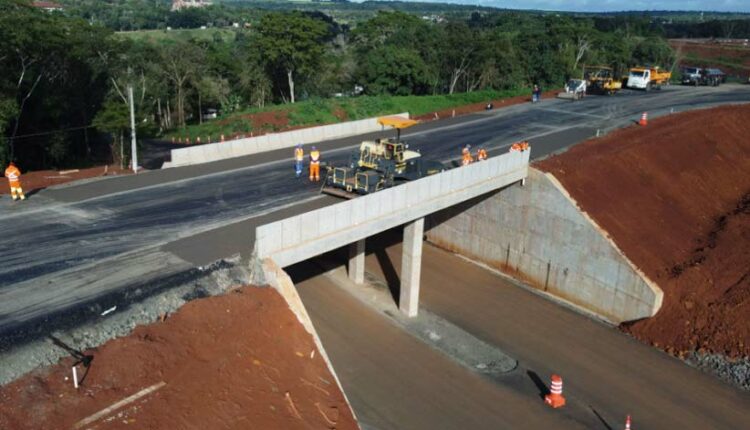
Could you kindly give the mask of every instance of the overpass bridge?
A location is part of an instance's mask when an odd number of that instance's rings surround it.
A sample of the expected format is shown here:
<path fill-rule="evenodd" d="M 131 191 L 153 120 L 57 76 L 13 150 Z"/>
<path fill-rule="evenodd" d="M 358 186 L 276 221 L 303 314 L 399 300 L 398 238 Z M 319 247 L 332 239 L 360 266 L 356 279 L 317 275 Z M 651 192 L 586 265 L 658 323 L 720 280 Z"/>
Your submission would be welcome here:
<path fill-rule="evenodd" d="M 356 283 L 364 283 L 365 245 L 366 238 L 404 224 L 403 248 L 399 308 L 406 315 L 412 317 L 417 315 L 418 310 L 422 247 L 424 232 L 425 216 L 510 185 L 524 181 L 528 174 L 530 150 L 510 152 L 484 161 L 453 169 L 395 187 L 256 227 L 252 268 L 262 268 L 261 260 L 270 259 L 279 267 L 283 268 L 344 246 L 349 246 L 349 276 Z M 267 283 L 261 269 L 256 269 L 253 274 L 254 282 L 259 284 Z"/>

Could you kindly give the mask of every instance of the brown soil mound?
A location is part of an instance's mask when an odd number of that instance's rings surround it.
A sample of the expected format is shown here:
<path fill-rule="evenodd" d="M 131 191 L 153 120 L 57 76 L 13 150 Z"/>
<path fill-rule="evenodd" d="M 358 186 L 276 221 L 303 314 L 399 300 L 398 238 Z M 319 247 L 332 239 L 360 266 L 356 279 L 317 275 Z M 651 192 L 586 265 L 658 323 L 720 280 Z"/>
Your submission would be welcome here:
<path fill-rule="evenodd" d="M 70 379 L 72 359 L 64 359 L 59 365 L 35 372 L 0 389 L 0 429 L 69 429 L 82 420 L 149 387 L 164 382 L 162 387 L 109 413 L 83 428 L 196 429 L 354 429 L 358 428 L 349 408 L 309 334 L 302 327 L 279 294 L 273 289 L 247 287 L 230 294 L 190 302 L 164 322 L 136 328 L 132 334 L 109 342 L 99 349 L 88 351 L 94 358 L 82 386 L 76 391 Z"/>
<path fill-rule="evenodd" d="M 59 171 L 53 170 L 48 170 L 28 172 L 23 172 L 23 166 L 18 166 L 22 169 L 21 182 L 24 192 L 28 194 L 33 191 L 43 189 L 48 187 L 82 179 L 86 179 L 104 176 L 131 174 L 133 171 L 120 169 L 119 166 L 102 166 L 84 169 L 75 169 Z M 10 194 L 9 186 L 6 180 L 2 187 L 0 187 L 0 194 Z"/>
<path fill-rule="evenodd" d="M 622 329 L 675 355 L 699 349 L 726 354 L 731 357 L 750 356 L 750 145 L 750 105 L 696 111 L 655 119 L 645 128 L 635 126 L 620 130 L 605 137 L 588 141 L 563 154 L 538 163 L 538 167 L 555 175 L 578 202 L 610 235 L 627 256 L 665 291 L 663 307 L 655 317 L 625 325 Z"/>

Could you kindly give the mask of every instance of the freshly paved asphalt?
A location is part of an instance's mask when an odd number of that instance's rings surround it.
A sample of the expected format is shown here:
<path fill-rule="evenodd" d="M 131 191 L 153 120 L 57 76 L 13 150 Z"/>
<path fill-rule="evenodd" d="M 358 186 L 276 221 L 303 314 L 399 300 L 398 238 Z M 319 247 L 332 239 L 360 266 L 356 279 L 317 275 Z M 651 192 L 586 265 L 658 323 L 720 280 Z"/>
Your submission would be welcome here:
<path fill-rule="evenodd" d="M 260 223 L 330 204 L 336 200 L 318 195 L 318 186 L 293 177 L 289 151 L 275 151 L 269 153 L 189 167 L 148 172 L 135 176 L 97 180 L 41 191 L 22 204 L 14 204 L 6 198 L 0 199 L 0 232 L 4 239 L 0 251 L 0 350 L 12 347 L 6 341 L 10 332 L 17 332 L 27 325 L 36 324 L 36 331 L 54 328 L 54 316 L 90 305 L 110 293 L 135 288 L 157 291 L 167 281 L 197 265 L 203 265 L 238 252 L 247 254 L 252 247 L 254 227 Z M 744 102 L 750 98 L 750 88 L 741 86 L 715 88 L 672 88 L 650 93 L 625 92 L 614 97 L 590 97 L 580 102 L 546 100 L 536 105 L 527 104 L 466 116 L 421 124 L 406 131 L 404 138 L 427 158 L 454 163 L 465 144 L 487 147 L 491 155 L 504 152 L 513 141 L 531 139 L 533 157 L 538 158 L 561 150 L 602 130 L 626 125 L 636 120 L 643 110 L 655 115 L 716 104 Z M 351 150 L 364 137 L 360 136 L 318 144 L 323 151 L 324 161 L 338 163 L 347 159 Z M 144 260 L 164 263 L 143 264 Z"/>
<path fill-rule="evenodd" d="M 645 430 L 682 429 L 742 429 L 750 424 L 750 393 L 742 392 L 655 349 L 642 344 L 607 325 L 591 319 L 518 286 L 506 278 L 431 246 L 424 246 L 420 305 L 518 360 L 518 367 L 509 373 L 488 378 L 459 364 L 397 327 L 391 318 L 357 299 L 347 289 L 364 287 L 334 281 L 311 260 L 288 268 L 357 416 L 365 429 L 580 429 L 622 430 L 627 414 L 633 417 L 633 429 Z M 367 273 L 388 281 L 397 292 L 401 258 L 398 234 L 368 238 Z M 541 400 L 553 372 L 562 375 L 567 406 L 557 411 L 548 407 Z M 327 255 L 326 268 L 334 257 Z"/>

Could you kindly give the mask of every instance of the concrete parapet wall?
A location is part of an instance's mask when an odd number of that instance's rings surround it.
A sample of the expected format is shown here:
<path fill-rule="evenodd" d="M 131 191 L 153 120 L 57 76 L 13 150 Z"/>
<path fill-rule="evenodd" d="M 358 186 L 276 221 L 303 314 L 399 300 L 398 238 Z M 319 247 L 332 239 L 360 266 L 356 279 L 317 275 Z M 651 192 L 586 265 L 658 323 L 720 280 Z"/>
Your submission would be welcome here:
<path fill-rule="evenodd" d="M 260 136 L 176 149 L 171 150 L 171 162 L 165 163 L 163 167 L 178 167 L 215 161 L 292 147 L 299 143 L 307 144 L 373 132 L 381 130 L 382 126 L 377 123 L 377 117 L 360 120 L 271 134 Z M 408 118 L 409 112 L 396 114 Z"/>
<path fill-rule="evenodd" d="M 428 217 L 427 239 L 437 245 L 511 274 L 539 289 L 564 299 L 599 315 L 612 322 L 617 323 L 653 316 L 662 304 L 663 292 L 626 258 L 604 231 L 582 211 L 555 178 L 530 168 L 525 187 L 510 187 L 501 191 L 477 198 Z"/>
<path fill-rule="evenodd" d="M 517 182 L 527 177 L 529 151 L 509 153 L 467 166 L 454 169 L 371 194 L 258 227 L 256 231 L 256 238 L 254 254 L 256 259 L 272 258 L 279 266 L 284 267 L 330 251 L 475 197 Z"/>

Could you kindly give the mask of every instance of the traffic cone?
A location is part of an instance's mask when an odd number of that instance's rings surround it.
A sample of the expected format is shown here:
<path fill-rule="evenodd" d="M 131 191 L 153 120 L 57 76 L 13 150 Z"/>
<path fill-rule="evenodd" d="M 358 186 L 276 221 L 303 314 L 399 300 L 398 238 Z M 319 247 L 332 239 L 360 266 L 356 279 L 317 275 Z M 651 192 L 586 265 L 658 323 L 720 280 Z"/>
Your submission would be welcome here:
<path fill-rule="evenodd" d="M 562 379 L 559 375 L 553 374 L 551 378 L 550 394 L 545 395 L 545 403 L 553 408 L 557 408 L 561 407 L 565 405 L 565 399 L 562 394 L 563 390 L 563 383 Z"/>
<path fill-rule="evenodd" d="M 625 428 L 625 430 L 631 430 L 631 418 L 629 414 L 626 419 Z"/>
<path fill-rule="evenodd" d="M 640 126 L 646 126 L 648 122 L 647 117 L 648 116 L 647 112 L 644 112 L 642 115 L 640 120 L 639 123 Z"/>

